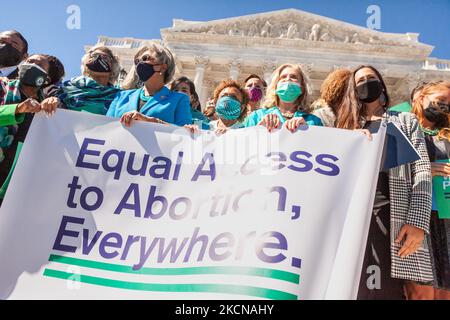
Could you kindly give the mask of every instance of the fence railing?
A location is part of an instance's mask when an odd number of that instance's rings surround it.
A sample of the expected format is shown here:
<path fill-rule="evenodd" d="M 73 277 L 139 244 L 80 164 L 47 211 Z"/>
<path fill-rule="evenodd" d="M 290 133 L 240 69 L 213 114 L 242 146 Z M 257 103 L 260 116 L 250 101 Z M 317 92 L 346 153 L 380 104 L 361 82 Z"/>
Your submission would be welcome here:
<path fill-rule="evenodd" d="M 446 71 L 450 71 L 450 60 L 446 60 L 434 58 L 429 58 L 424 61 L 423 66 L 422 68 L 425 70 L 431 70 Z"/>

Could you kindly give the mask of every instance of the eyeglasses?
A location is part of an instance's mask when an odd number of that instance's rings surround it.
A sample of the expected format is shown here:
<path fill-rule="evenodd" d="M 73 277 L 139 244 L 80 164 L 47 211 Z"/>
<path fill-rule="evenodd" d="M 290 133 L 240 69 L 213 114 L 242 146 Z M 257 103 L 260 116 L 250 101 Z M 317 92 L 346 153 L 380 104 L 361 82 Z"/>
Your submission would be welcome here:
<path fill-rule="evenodd" d="M 155 65 L 160 65 L 160 63 L 157 63 L 156 59 L 150 55 L 148 54 L 146 54 L 139 58 L 136 58 L 135 61 L 135 65 L 136 65 L 141 62 L 150 62 L 150 64 Z"/>
<path fill-rule="evenodd" d="M 445 113 L 450 113 L 450 105 L 444 104 L 446 103 L 438 102 L 432 102 L 432 105 L 439 111 Z"/>
<path fill-rule="evenodd" d="M 107 54 L 102 53 L 94 51 L 95 52 L 90 52 L 89 55 L 90 57 L 95 59 L 99 57 L 101 57 L 105 60 L 110 63 L 112 63 L 112 57 Z"/>

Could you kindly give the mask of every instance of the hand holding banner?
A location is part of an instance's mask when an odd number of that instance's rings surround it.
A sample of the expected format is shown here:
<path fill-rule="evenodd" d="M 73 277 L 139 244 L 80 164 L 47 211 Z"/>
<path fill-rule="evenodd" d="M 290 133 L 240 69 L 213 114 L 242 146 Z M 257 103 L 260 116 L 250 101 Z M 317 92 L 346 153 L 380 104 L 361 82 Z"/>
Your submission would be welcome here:
<path fill-rule="evenodd" d="M 59 109 L 52 120 L 36 115 L 25 143 L 0 213 L 0 297 L 14 299 L 249 299 L 294 299 L 355 298 L 372 206 L 385 131 L 383 126 L 372 142 L 358 132 L 318 127 L 302 127 L 295 135 L 284 129 L 270 134 L 263 128 L 231 130 L 221 137 L 209 132 L 193 135 L 183 128 L 138 122 L 126 130 L 115 119 Z"/>

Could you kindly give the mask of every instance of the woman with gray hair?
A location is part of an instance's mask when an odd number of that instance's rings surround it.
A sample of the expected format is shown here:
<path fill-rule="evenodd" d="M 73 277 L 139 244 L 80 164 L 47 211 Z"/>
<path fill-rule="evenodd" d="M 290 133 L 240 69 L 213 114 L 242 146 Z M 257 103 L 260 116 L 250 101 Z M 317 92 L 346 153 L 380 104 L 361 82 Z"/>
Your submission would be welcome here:
<path fill-rule="evenodd" d="M 83 111 L 98 114 L 105 115 L 111 103 L 120 89 L 114 86 L 117 80 L 120 70 L 120 66 L 118 58 L 109 48 L 98 45 L 93 47 L 83 56 L 81 68 L 82 75 L 71 79 L 63 83 L 57 95 L 63 108 L 78 111 Z"/>
<path fill-rule="evenodd" d="M 150 122 L 174 124 L 180 126 L 192 123 L 192 116 L 190 110 L 190 104 L 189 97 L 184 94 L 169 90 L 165 85 L 170 82 L 175 72 L 175 62 L 172 53 L 166 48 L 157 44 L 150 44 L 152 45 L 143 47 L 135 54 L 134 66 L 128 78 L 124 83 L 123 88 L 133 88 L 130 90 L 121 91 L 112 102 L 106 116 L 118 118 L 126 126 L 130 126 L 133 120 L 138 120 Z M 142 88 L 136 88 L 139 80 L 144 84 Z"/>

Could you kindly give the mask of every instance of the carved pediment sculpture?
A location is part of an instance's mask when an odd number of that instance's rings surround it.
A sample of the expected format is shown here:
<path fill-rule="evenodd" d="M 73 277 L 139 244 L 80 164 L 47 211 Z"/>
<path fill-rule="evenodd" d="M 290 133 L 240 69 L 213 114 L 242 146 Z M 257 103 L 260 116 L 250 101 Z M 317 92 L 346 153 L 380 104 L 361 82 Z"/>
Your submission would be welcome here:
<path fill-rule="evenodd" d="M 417 41 L 417 35 L 412 37 L 411 34 L 399 34 L 385 33 L 369 29 L 343 22 L 294 9 L 283 10 L 240 17 L 210 21 L 203 22 L 187 21 L 176 19 L 176 27 L 163 29 L 168 32 L 197 33 L 208 35 L 217 35 L 259 38 L 287 39 L 317 42 L 332 42 L 365 45 L 388 46 L 427 46 Z"/>

